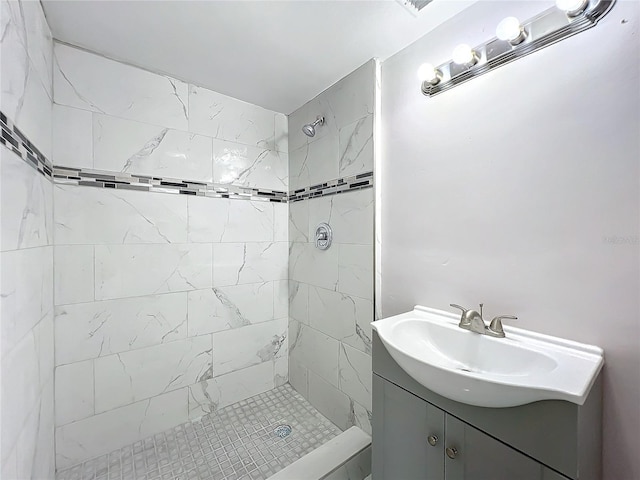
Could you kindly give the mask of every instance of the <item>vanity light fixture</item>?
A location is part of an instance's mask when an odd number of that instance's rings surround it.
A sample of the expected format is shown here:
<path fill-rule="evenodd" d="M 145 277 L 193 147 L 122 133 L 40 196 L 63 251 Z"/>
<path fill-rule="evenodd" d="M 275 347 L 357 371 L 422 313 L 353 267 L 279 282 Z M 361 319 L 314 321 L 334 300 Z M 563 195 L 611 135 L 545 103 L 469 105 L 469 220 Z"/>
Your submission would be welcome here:
<path fill-rule="evenodd" d="M 565 12 L 569 16 L 573 17 L 578 15 L 584 11 L 588 5 L 589 0 L 556 0 L 556 4 L 557 8 Z"/>
<path fill-rule="evenodd" d="M 495 37 L 480 45 L 473 48 L 465 44 L 458 45 L 453 52 L 452 59 L 438 66 L 423 63 L 418 70 L 422 93 L 427 96 L 434 96 L 485 73 L 592 27 L 610 11 L 616 0 L 556 0 L 556 6 L 548 9 L 522 23 L 515 17 L 507 17 L 497 25 Z"/>
<path fill-rule="evenodd" d="M 516 17 L 507 17 L 499 23 L 496 29 L 496 37 L 501 40 L 506 41 L 515 46 L 523 42 L 527 36 L 527 32 Z"/>
<path fill-rule="evenodd" d="M 465 66 L 468 68 L 478 63 L 479 58 L 475 50 L 472 49 L 469 45 L 465 44 L 460 44 L 453 50 L 452 59 L 454 63 Z"/>
<path fill-rule="evenodd" d="M 418 77 L 421 82 L 427 82 L 431 85 L 437 85 L 440 81 L 442 77 L 442 72 L 437 69 L 431 64 L 427 63 L 423 63 L 418 69 Z"/>

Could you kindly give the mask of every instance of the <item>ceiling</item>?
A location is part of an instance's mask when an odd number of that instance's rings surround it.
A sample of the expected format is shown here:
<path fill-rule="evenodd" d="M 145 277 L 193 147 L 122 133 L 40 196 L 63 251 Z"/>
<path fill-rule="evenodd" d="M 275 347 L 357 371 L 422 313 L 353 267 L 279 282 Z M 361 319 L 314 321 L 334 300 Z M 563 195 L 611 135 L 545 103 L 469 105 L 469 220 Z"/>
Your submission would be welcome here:
<path fill-rule="evenodd" d="M 90 1 L 43 0 L 44 11 L 55 38 L 144 68 L 169 75 L 287 115 L 374 56 L 384 60 L 478 0 L 435 0 L 415 16 L 394 0 L 196 1 L 190 0 Z"/>

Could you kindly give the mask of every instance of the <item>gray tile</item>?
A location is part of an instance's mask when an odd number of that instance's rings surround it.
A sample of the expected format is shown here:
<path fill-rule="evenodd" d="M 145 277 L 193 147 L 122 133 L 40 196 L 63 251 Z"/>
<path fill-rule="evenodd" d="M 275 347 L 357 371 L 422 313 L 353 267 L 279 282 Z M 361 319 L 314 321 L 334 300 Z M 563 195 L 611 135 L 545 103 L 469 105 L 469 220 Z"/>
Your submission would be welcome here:
<path fill-rule="evenodd" d="M 228 406 L 195 422 L 188 422 L 100 457 L 88 461 L 57 473 L 55 480 L 210 480 L 265 479 L 337 435 L 341 431 L 314 408 L 287 383 L 272 390 Z M 290 425 L 293 431 L 285 438 L 278 438 L 273 431 L 281 424 Z"/>

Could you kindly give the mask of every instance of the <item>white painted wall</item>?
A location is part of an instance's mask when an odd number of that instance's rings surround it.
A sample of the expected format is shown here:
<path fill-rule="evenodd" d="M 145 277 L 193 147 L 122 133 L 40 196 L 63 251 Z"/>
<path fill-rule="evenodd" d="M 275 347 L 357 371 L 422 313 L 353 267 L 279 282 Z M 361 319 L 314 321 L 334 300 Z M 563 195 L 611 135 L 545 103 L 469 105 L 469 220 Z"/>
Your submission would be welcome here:
<path fill-rule="evenodd" d="M 637 454 L 637 434 L 640 429 L 640 345 L 639 308 L 640 90 L 638 46 L 639 3 L 621 0 L 598 26 L 431 99 L 421 95 L 415 69 L 425 60 L 437 64 L 446 60 L 457 43 L 477 44 L 491 37 L 495 26 L 503 17 L 514 14 L 524 19 L 547 6 L 546 2 L 480 2 L 382 64 L 383 159 L 382 164 L 382 305 L 384 317 L 407 310 L 418 303 L 446 310 L 451 302 L 470 306 L 484 301 L 487 315 L 518 314 L 518 326 L 601 346 L 605 349 L 604 479 L 614 480 L 640 479 L 640 460 Z"/>

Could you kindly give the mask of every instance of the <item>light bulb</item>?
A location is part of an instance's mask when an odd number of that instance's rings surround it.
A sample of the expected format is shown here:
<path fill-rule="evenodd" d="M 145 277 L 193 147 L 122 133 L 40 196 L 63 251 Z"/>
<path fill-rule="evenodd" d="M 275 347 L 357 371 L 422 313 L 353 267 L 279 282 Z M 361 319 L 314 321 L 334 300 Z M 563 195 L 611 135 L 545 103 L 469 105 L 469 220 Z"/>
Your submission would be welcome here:
<path fill-rule="evenodd" d="M 478 60 L 476 52 L 467 44 L 460 44 L 454 49 L 452 57 L 454 63 L 461 65 L 474 65 Z"/>
<path fill-rule="evenodd" d="M 586 8 L 588 4 L 588 0 L 556 0 L 556 6 L 561 10 L 565 11 L 566 14 L 570 16 L 575 16 L 581 13 Z"/>
<path fill-rule="evenodd" d="M 497 38 L 504 41 L 509 41 L 513 45 L 521 43 L 526 37 L 526 32 L 516 17 L 507 17 L 499 23 L 496 29 L 496 34 Z"/>
<path fill-rule="evenodd" d="M 441 77 L 441 72 L 437 69 L 431 64 L 427 63 L 423 63 L 418 69 L 417 73 L 418 77 L 421 82 L 427 82 L 432 85 L 436 85 L 440 81 Z"/>

